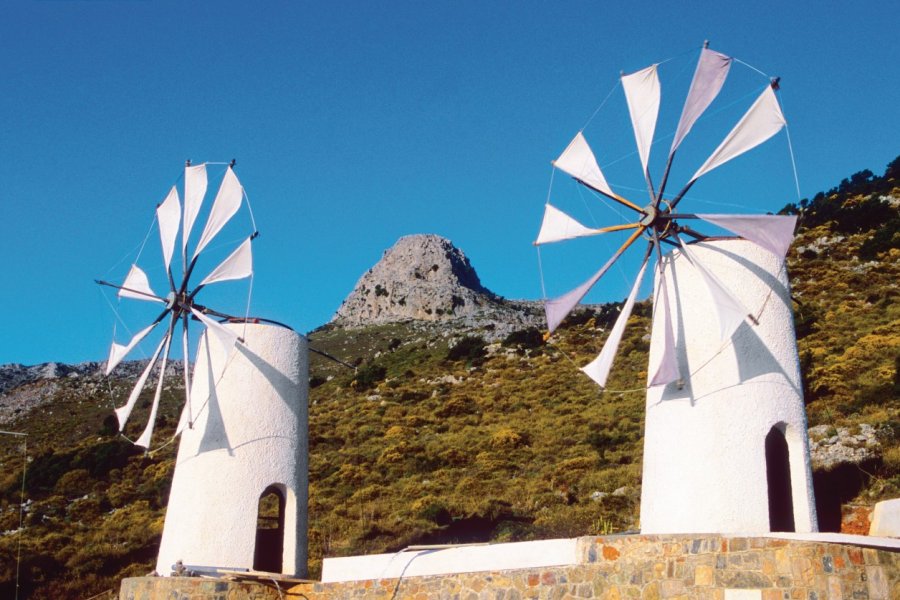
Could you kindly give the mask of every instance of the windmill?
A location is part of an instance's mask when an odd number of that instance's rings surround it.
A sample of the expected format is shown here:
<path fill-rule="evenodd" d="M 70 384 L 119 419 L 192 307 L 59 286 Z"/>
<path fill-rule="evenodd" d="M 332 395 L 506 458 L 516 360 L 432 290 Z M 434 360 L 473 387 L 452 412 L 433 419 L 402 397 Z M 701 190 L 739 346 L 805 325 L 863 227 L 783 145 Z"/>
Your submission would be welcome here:
<path fill-rule="evenodd" d="M 156 293 L 145 271 L 133 263 L 122 284 L 97 282 L 116 289 L 120 298 L 154 303 L 162 307 L 157 317 L 123 344 L 113 342 L 106 369 L 108 375 L 143 340 L 159 327 L 165 331 L 123 406 L 115 410 L 121 432 L 154 366 L 159 364 L 159 375 L 148 422 L 135 444 L 149 449 L 162 391 L 166 364 L 172 342 L 180 334 L 184 359 L 185 401 L 176 432 L 180 439 L 156 568 L 161 575 L 180 572 L 175 563 L 189 570 L 237 569 L 305 575 L 307 567 L 308 450 L 308 345 L 306 337 L 279 323 L 265 319 L 233 316 L 200 303 L 204 290 L 217 283 L 253 277 L 251 244 L 258 234 L 254 226 L 228 256 L 201 278 L 195 278 L 212 243 L 248 200 L 230 162 L 225 169 L 200 236 L 194 243 L 191 235 L 207 194 L 207 164 L 186 166 L 180 197 L 178 185 L 173 186 L 155 211 L 162 251 L 162 268 L 168 292 Z M 192 377 L 190 372 L 189 329 L 195 320 L 205 327 L 197 343 Z M 181 254 L 180 268 L 173 255 L 180 244 Z"/>
<path fill-rule="evenodd" d="M 165 371 L 172 343 L 180 331 L 182 349 L 185 403 L 175 435 L 192 425 L 195 415 L 191 404 L 189 360 L 189 330 L 191 321 L 199 321 L 224 348 L 230 349 L 239 339 L 238 334 L 214 319 L 240 320 L 235 317 L 200 304 L 197 296 L 206 286 L 225 281 L 249 278 L 253 275 L 251 242 L 259 235 L 255 228 L 234 251 L 195 285 L 193 276 L 200 257 L 246 201 L 245 193 L 234 171 L 234 160 L 227 166 L 200 236 L 189 253 L 190 238 L 208 188 L 207 163 L 192 166 L 189 160 L 185 167 L 182 188 L 184 203 L 182 208 L 177 185 L 173 185 L 155 211 L 158 226 L 167 291 L 159 294 L 152 288 L 146 272 L 135 263 L 131 267 L 121 285 L 97 279 L 98 284 L 115 288 L 119 298 L 155 303 L 162 307 L 158 316 L 132 336 L 125 344 L 112 343 L 105 371 L 107 376 L 154 330 L 162 326 L 165 332 L 142 373 L 133 387 L 126 403 L 115 410 L 120 432 L 124 431 L 125 426 L 153 368 L 159 363 L 159 376 L 148 422 L 135 444 L 149 449 L 162 391 Z M 172 263 L 180 231 L 181 237 L 181 253 L 180 269 Z"/>
<path fill-rule="evenodd" d="M 817 529 L 805 416 L 785 261 L 796 223 L 796 216 L 683 213 L 677 211 L 695 184 L 712 171 L 769 140 L 787 125 L 776 95 L 779 78 L 767 79 L 755 100 L 711 154 L 673 196 L 666 192 L 672 165 L 683 140 L 723 88 L 734 59 L 703 46 L 657 187 L 648 164 L 662 95 L 656 64 L 620 78 L 650 202 L 643 206 L 613 191 L 581 130 L 553 164 L 583 187 L 612 202 L 630 216 L 629 222 L 591 229 L 547 202 L 536 245 L 626 231 L 629 236 L 591 277 L 570 291 L 545 303 L 549 335 L 622 256 L 645 239 L 641 265 L 625 302 L 598 356 L 581 370 L 604 389 L 647 268 L 655 258 L 654 314 L 648 367 L 641 506 L 641 533 L 747 532 L 752 531 L 813 531 Z M 700 222 L 730 231 L 732 236 L 707 235 L 694 226 Z"/>
<path fill-rule="evenodd" d="M 680 213 L 676 210 L 687 193 L 702 176 L 768 140 L 786 125 L 777 98 L 778 78 L 768 81 L 754 103 L 704 163 L 674 197 L 666 195 L 669 176 L 677 150 L 695 123 L 717 96 L 726 79 L 734 59 L 709 49 L 704 44 L 676 130 L 659 186 L 654 186 L 648 164 L 660 103 L 661 89 L 656 64 L 621 77 L 644 177 L 651 201 L 643 206 L 615 192 L 608 183 L 582 131 L 578 132 L 563 152 L 553 163 L 555 168 L 569 175 L 586 188 L 620 205 L 632 216 L 632 222 L 596 228 L 587 227 L 548 202 L 535 246 L 621 231 L 630 231 L 628 238 L 592 276 L 570 291 L 545 303 L 548 330 L 551 334 L 623 254 L 643 237 L 646 241 L 641 267 L 625 303 L 607 341 L 598 357 L 581 370 L 604 388 L 649 261 L 656 257 L 656 270 L 661 275 L 665 266 L 662 256 L 663 247 L 677 247 L 688 256 L 694 255 L 689 244 L 709 238 L 681 221 L 701 220 L 719 226 L 783 258 L 793 237 L 796 216 L 711 214 Z M 727 339 L 745 318 L 754 318 L 737 297 L 698 261 L 691 260 L 704 275 L 704 284 L 716 301 L 721 340 Z M 648 386 L 671 383 L 681 378 L 669 325 L 665 333 L 666 349 L 649 371 Z M 665 314 L 670 314 L 670 292 L 662 279 L 658 299 Z"/>

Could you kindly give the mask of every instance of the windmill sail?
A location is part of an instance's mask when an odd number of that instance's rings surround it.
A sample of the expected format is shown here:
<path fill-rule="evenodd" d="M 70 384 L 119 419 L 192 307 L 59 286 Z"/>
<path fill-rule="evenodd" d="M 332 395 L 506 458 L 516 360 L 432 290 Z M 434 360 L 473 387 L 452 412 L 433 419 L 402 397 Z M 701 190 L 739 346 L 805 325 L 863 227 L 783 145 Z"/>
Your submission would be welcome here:
<path fill-rule="evenodd" d="M 658 354 L 657 363 L 650 365 L 648 372 L 648 386 L 654 386 L 667 384 L 679 380 L 681 376 L 678 368 L 670 304 L 665 276 L 662 265 L 660 265 L 658 278 L 659 292 L 654 302 L 654 321 L 657 311 L 662 311 L 664 337 L 663 342 L 663 351 Z"/>
<path fill-rule="evenodd" d="M 157 209 L 157 216 L 165 268 L 168 272 L 170 268 L 171 260 L 174 250 L 181 218 L 181 207 L 178 195 L 177 188 L 173 186 L 166 198 Z"/>
<path fill-rule="evenodd" d="M 147 301 L 164 302 L 151 288 L 146 273 L 137 266 L 133 264 L 117 295 L 122 298 L 129 298 Z"/>
<path fill-rule="evenodd" d="M 553 163 L 555 167 L 563 171 L 592 188 L 609 196 L 616 196 L 608 184 L 600 168 L 592 151 L 581 132 L 579 132 L 563 152 Z"/>
<path fill-rule="evenodd" d="M 129 342 L 125 345 L 116 344 L 114 341 L 111 346 L 106 368 L 104 374 L 109 375 L 112 371 L 127 355 L 133 348 L 145 338 L 156 325 L 156 323 L 154 323 L 135 334 Z"/>
<path fill-rule="evenodd" d="M 545 312 L 548 325 L 548 330 L 552 333 L 575 306 L 577 306 L 583 298 L 612 265 L 643 231 L 641 228 L 634 232 L 609 260 L 593 275 L 586 281 L 572 290 L 552 300 L 548 300 L 545 304 Z"/>
<path fill-rule="evenodd" d="M 700 262 L 686 244 L 682 240 L 681 247 L 683 252 L 693 266 L 701 275 L 706 285 L 716 311 L 720 332 L 720 339 L 723 341 L 727 340 L 747 317 L 751 316 L 749 312 L 742 304 L 719 280 L 719 279 Z"/>
<path fill-rule="evenodd" d="M 623 76 L 621 80 L 625 94 L 644 175 L 649 187 L 651 185 L 648 167 L 648 162 L 657 120 L 660 103 L 660 86 L 657 71 L 657 65 L 653 65 L 630 75 Z"/>
<path fill-rule="evenodd" d="M 670 159 L 698 119 L 719 93 L 726 79 L 732 62 L 732 58 L 711 50 L 703 48 L 696 68 L 676 131 L 670 151 Z"/>
<path fill-rule="evenodd" d="M 189 237 L 205 196 L 208 183 L 205 163 L 200 165 L 185 167 L 184 180 L 185 191 L 184 196 L 184 212 L 182 242 L 182 251 L 183 259 L 186 255 L 186 250 Z"/>
<path fill-rule="evenodd" d="M 190 371 L 188 361 L 183 361 L 183 368 L 185 399 L 185 403 L 175 435 L 180 434 L 184 426 L 193 424 L 193 415 L 191 403 L 191 390 Z M 182 317 L 183 328 L 182 339 L 182 346 L 183 356 L 189 356 L 188 351 L 188 326 L 189 320 L 185 314 Z"/>
<path fill-rule="evenodd" d="M 585 226 L 559 209 L 548 203 L 545 206 L 545 212 L 540 231 L 538 235 L 537 239 L 534 243 L 538 245 L 572 239 L 592 235 L 594 230 Z"/>
<path fill-rule="evenodd" d="M 252 275 L 252 262 L 251 239 L 248 237 L 242 244 L 205 278 L 201 281 L 200 286 L 216 282 L 228 280 L 242 279 Z"/>
<path fill-rule="evenodd" d="M 170 328 L 165 338 L 165 347 L 162 356 L 160 370 L 151 410 L 149 418 L 144 430 L 141 435 L 135 443 L 135 445 L 148 449 L 149 448 L 163 388 L 164 376 L 171 344 L 172 336 L 172 330 L 174 327 L 175 319 L 173 318 Z"/>
<path fill-rule="evenodd" d="M 581 369 L 586 374 L 601 387 L 605 387 L 617 350 L 623 336 L 626 324 L 631 314 L 649 259 L 645 259 L 630 293 L 599 355 L 590 363 Z"/>
<path fill-rule="evenodd" d="M 721 214 L 696 214 L 698 218 L 719 226 L 757 244 L 780 258 L 784 258 L 793 240 L 797 219 L 797 215 L 743 215 Z"/>
<path fill-rule="evenodd" d="M 769 84 L 743 117 L 691 179 L 691 182 L 728 161 L 742 154 L 764 142 L 777 133 L 787 124 L 783 115 L 772 87 Z"/>
<path fill-rule="evenodd" d="M 208 218 L 208 220 L 194 253 L 195 258 L 235 214 L 239 208 L 243 197 L 243 190 L 233 170 L 229 167 L 226 171 Z"/>
<path fill-rule="evenodd" d="M 133 409 L 154 365 L 155 365 L 160 353 L 167 342 L 168 334 L 162 340 L 133 388 L 125 405 L 114 410 L 119 424 L 119 430 L 122 431 Z"/>
<path fill-rule="evenodd" d="M 237 334 L 192 307 L 191 310 L 192 314 L 206 326 L 208 331 L 210 331 L 226 351 L 230 350 L 234 346 L 238 339 Z"/>

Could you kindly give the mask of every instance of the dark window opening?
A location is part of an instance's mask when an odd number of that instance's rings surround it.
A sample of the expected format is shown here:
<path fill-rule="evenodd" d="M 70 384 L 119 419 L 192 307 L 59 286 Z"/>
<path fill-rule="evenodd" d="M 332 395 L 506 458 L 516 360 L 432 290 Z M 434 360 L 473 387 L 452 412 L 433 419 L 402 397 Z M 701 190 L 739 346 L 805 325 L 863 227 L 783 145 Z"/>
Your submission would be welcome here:
<path fill-rule="evenodd" d="M 767 474 L 770 532 L 794 532 L 795 528 L 788 444 L 782 431 L 776 426 L 771 429 L 765 440 L 766 470 Z"/>
<path fill-rule="evenodd" d="M 282 560 L 284 544 L 285 504 L 284 493 L 276 486 L 269 486 L 262 494 L 259 500 L 253 569 L 259 571 L 278 573 L 282 572 Z"/>

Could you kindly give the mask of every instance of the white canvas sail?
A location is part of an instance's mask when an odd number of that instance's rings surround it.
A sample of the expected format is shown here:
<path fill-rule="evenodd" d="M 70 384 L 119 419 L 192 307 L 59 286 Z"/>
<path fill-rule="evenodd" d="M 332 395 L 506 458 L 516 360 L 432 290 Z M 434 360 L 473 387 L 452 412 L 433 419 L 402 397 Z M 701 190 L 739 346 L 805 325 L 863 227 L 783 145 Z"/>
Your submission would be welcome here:
<path fill-rule="evenodd" d="M 548 203 L 545 206 L 545 212 L 538 236 L 534 244 L 539 245 L 587 236 L 594 234 L 595 230 L 587 227 L 557 208 Z"/>
<path fill-rule="evenodd" d="M 716 315 L 719 325 L 721 342 L 727 340 L 740 325 L 749 314 L 749 312 L 738 299 L 734 297 L 712 272 L 707 269 L 694 255 L 687 244 L 681 241 L 681 247 L 685 255 L 693 266 L 701 274 L 716 310 Z"/>
<path fill-rule="evenodd" d="M 182 255 L 186 257 L 186 249 L 189 237 L 205 196 L 208 184 L 205 164 L 194 166 L 186 166 L 184 174 L 184 211 L 182 241 Z"/>
<path fill-rule="evenodd" d="M 698 62 L 676 131 L 670 151 L 670 157 L 677 149 L 698 119 L 719 93 L 727 77 L 732 62 L 732 58 L 709 49 L 703 48 Z"/>
<path fill-rule="evenodd" d="M 252 261 L 251 238 L 247 238 L 244 242 L 215 269 L 205 278 L 201 281 L 200 285 L 205 285 L 220 281 L 242 279 L 252 275 Z"/>
<path fill-rule="evenodd" d="M 660 103 L 660 85 L 657 72 L 657 64 L 651 66 L 629 75 L 623 76 L 621 80 L 625 93 L 639 155 L 645 177 L 649 181 L 648 162 L 657 120 Z"/>
<path fill-rule="evenodd" d="M 153 355 L 133 388 L 125 405 L 114 410 L 119 424 L 119 432 L 123 431 L 126 423 L 133 409 L 151 371 L 169 337 L 167 333 L 156 349 Z"/>
<path fill-rule="evenodd" d="M 615 196 L 604 176 L 591 149 L 587 143 L 582 133 L 579 131 L 564 151 L 552 164 L 559 169 L 596 190 L 610 196 Z"/>
<path fill-rule="evenodd" d="M 183 408 L 175 434 L 176 436 L 181 433 L 184 427 L 193 423 L 193 413 L 191 403 L 191 389 L 190 371 L 188 361 L 183 362 L 183 373 L 185 385 L 185 404 Z M 188 351 L 188 319 L 183 316 L 182 348 L 183 356 L 189 356 Z"/>
<path fill-rule="evenodd" d="M 545 313 L 549 331 L 552 333 L 569 313 L 584 297 L 610 267 L 645 229 L 639 227 L 605 264 L 593 275 L 583 283 L 561 296 L 545 302 Z"/>
<path fill-rule="evenodd" d="M 781 258 L 785 257 L 794 237 L 794 233 L 797 219 L 797 215 L 744 215 L 722 214 L 696 214 L 698 218 L 717 225 L 753 242 Z"/>
<path fill-rule="evenodd" d="M 243 189 L 232 168 L 227 168 L 203 232 L 194 253 L 195 258 L 226 224 L 239 209 L 243 195 Z"/>
<path fill-rule="evenodd" d="M 127 355 L 139 343 L 144 339 L 155 326 L 155 323 L 136 333 L 126 345 L 121 345 L 113 342 L 111 346 L 110 351 L 105 370 L 105 375 L 109 375 L 115 368 Z"/>
<path fill-rule="evenodd" d="M 172 337 L 171 327 L 167 334 L 160 369 L 160 375 L 158 379 L 150 414 L 148 421 L 141 435 L 134 444 L 149 450 L 152 435 L 157 415 L 163 387 L 164 375 L 167 363 Z"/>
<path fill-rule="evenodd" d="M 747 112 L 691 179 L 691 183 L 712 170 L 764 142 L 777 133 L 785 126 L 786 122 L 779 105 L 772 86 L 767 86 Z"/>
<path fill-rule="evenodd" d="M 663 351 L 659 353 L 657 361 L 649 366 L 648 373 L 648 386 L 664 385 L 679 380 L 681 376 L 677 361 L 674 335 L 671 314 L 671 306 L 668 295 L 667 285 L 663 270 L 663 266 L 659 264 L 659 292 L 654 303 L 654 323 L 657 311 L 662 311 L 664 337 L 663 341 L 664 345 Z"/>
<path fill-rule="evenodd" d="M 591 363 L 580 369 L 601 387 L 605 387 L 617 350 L 623 336 L 626 325 L 632 311 L 649 259 L 645 259 L 629 295 L 599 355 Z"/>
<path fill-rule="evenodd" d="M 176 187 L 173 186 L 166 198 L 157 209 L 157 217 L 165 269 L 168 271 L 171 263 L 181 218 L 181 207 Z"/>
<path fill-rule="evenodd" d="M 125 280 L 118 292 L 118 296 L 122 298 L 129 298 L 146 301 L 163 302 L 151 288 L 146 273 L 133 263 Z"/>
<path fill-rule="evenodd" d="M 236 333 L 191 307 L 191 313 L 207 327 L 207 332 L 211 332 L 227 353 L 234 345 L 238 338 Z"/>

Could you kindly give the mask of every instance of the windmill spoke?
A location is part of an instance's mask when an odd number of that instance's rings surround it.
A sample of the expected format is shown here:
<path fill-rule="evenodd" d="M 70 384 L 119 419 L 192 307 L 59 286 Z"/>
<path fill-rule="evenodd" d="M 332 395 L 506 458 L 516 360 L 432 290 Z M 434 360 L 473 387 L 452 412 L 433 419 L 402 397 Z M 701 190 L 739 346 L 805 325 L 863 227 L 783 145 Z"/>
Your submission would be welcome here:
<path fill-rule="evenodd" d="M 705 240 L 709 237 L 696 231 L 688 227 L 684 226 L 679 226 L 678 231 L 686 234 L 694 238 L 699 241 Z"/>
<path fill-rule="evenodd" d="M 644 212 L 641 208 L 615 193 L 608 184 L 600 168 L 592 151 L 581 132 L 579 131 L 564 151 L 552 164 L 557 168 L 572 176 L 576 181 L 592 190 L 628 207 L 640 213 Z"/>
<path fill-rule="evenodd" d="M 667 161 L 662 181 L 654 205 L 658 207 L 664 192 L 676 150 L 687 135 L 695 123 L 720 92 L 729 72 L 732 62 L 732 58 L 710 50 L 705 45 L 701 52 L 682 111 Z"/>
<path fill-rule="evenodd" d="M 545 310 L 548 326 L 548 330 L 552 333 L 569 313 L 583 298 L 612 265 L 634 242 L 647 228 L 641 225 L 622 245 L 606 263 L 589 279 L 574 289 L 559 297 L 545 302 Z"/>
<path fill-rule="evenodd" d="M 545 213 L 540 232 L 534 245 L 538 246 L 544 244 L 591 236 L 618 231 L 640 228 L 640 223 L 630 223 L 598 228 L 590 228 L 585 226 L 555 207 L 547 203 L 545 207 Z"/>
<path fill-rule="evenodd" d="M 130 297 L 143 300 L 154 301 L 164 303 L 167 301 L 163 298 L 158 296 L 153 293 L 149 293 L 138 289 L 130 288 L 123 285 L 116 284 L 103 280 L 94 280 L 99 285 L 105 286 L 120 290 L 119 296 Z"/>
<path fill-rule="evenodd" d="M 588 187 L 625 206 L 639 213 L 644 214 L 644 212 L 642 208 L 617 194 L 606 194 L 601 191 L 594 188 L 587 184 L 582 181 L 578 180 L 579 182 Z"/>

